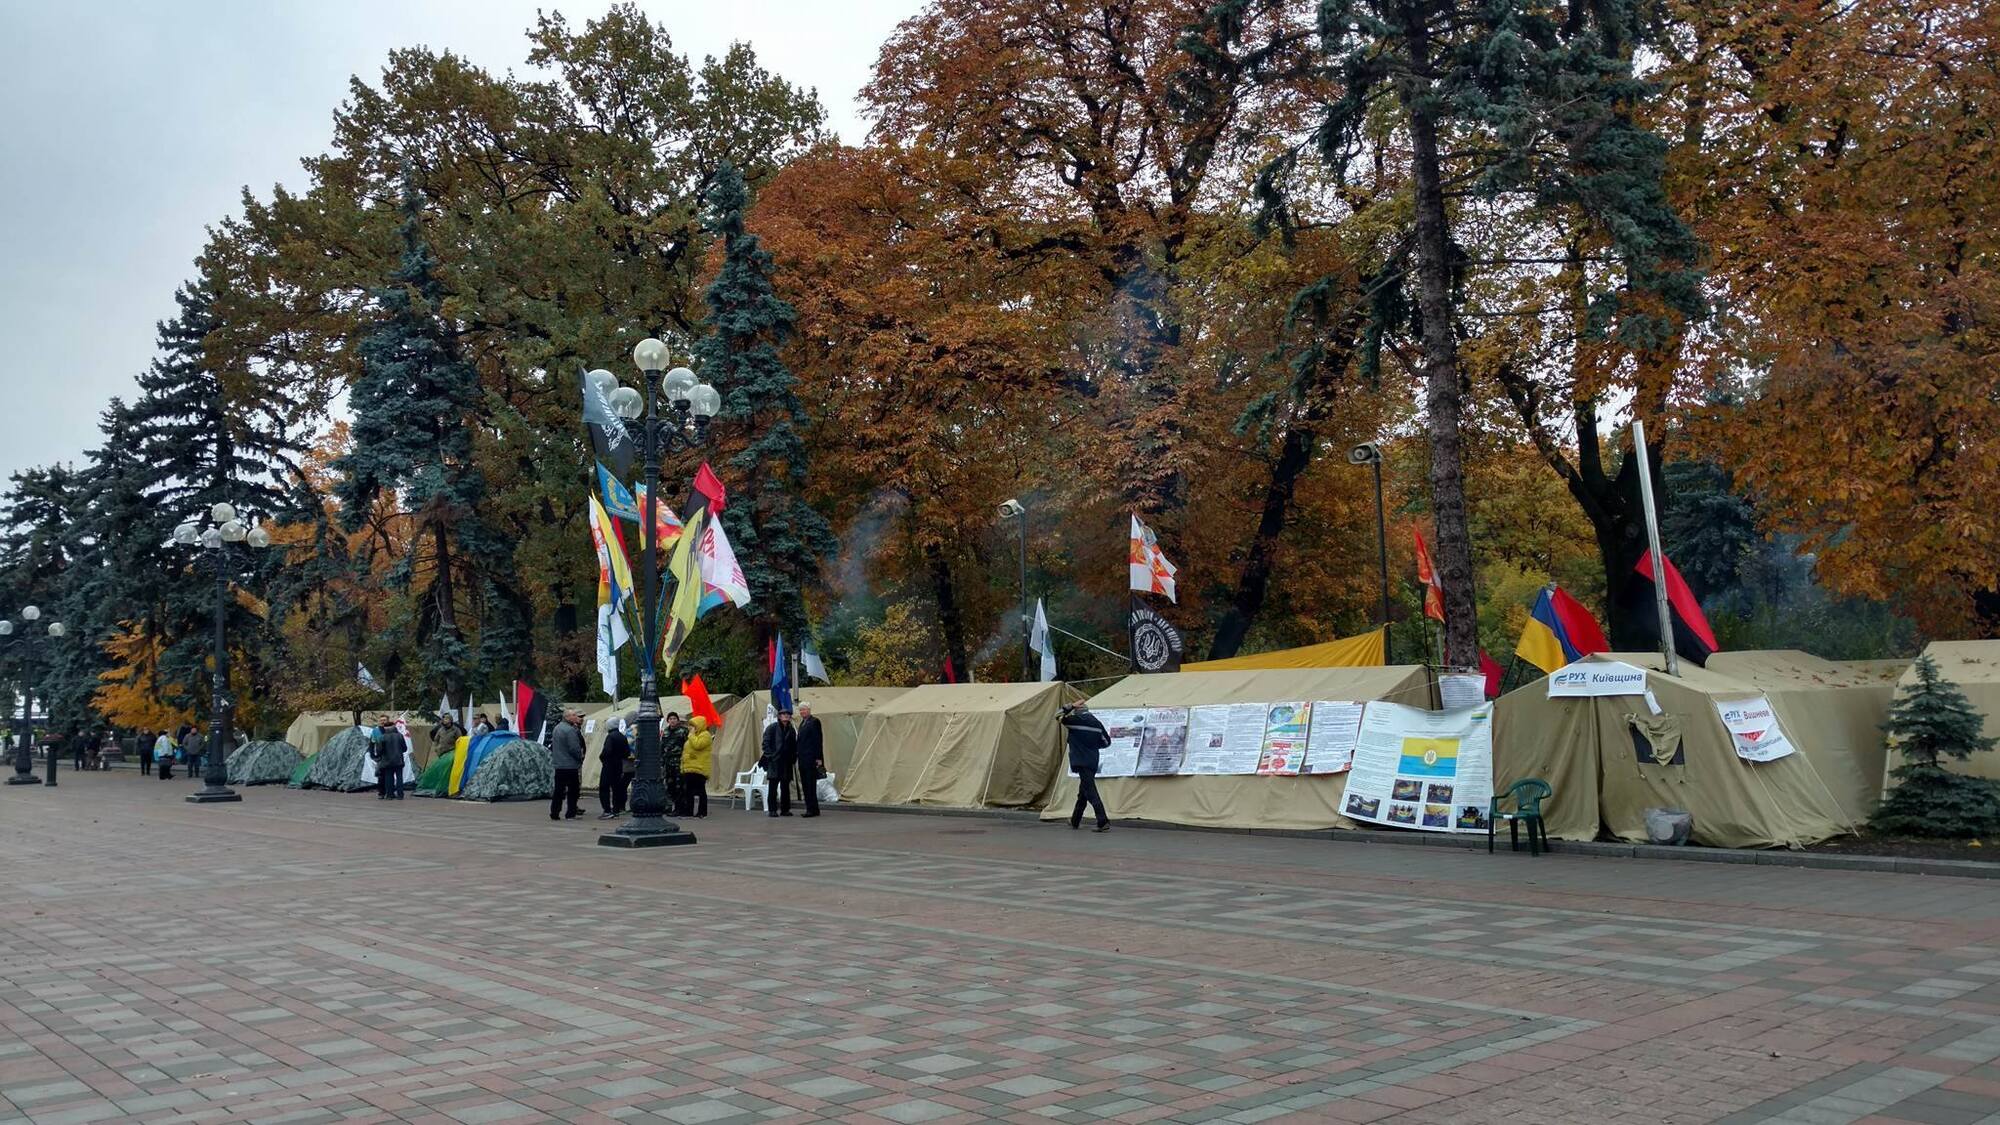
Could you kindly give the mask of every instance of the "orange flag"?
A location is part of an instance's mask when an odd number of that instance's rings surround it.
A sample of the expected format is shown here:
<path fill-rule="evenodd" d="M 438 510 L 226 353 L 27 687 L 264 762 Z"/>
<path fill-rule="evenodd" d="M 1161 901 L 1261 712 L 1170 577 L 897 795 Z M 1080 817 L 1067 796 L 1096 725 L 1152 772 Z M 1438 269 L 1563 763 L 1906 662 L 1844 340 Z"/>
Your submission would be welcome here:
<path fill-rule="evenodd" d="M 696 674 L 692 679 L 681 680 L 681 693 L 689 699 L 690 717 L 698 716 L 706 719 L 711 730 L 719 730 L 722 725 L 722 718 L 715 708 L 707 688 L 700 675 Z"/>
<path fill-rule="evenodd" d="M 1419 580 L 1426 586 L 1424 611 L 1427 616 L 1443 622 L 1445 617 L 1442 587 L 1432 560 L 1428 546 L 1418 527 L 1413 524 L 1412 529 L 1415 545 L 1416 562 Z"/>

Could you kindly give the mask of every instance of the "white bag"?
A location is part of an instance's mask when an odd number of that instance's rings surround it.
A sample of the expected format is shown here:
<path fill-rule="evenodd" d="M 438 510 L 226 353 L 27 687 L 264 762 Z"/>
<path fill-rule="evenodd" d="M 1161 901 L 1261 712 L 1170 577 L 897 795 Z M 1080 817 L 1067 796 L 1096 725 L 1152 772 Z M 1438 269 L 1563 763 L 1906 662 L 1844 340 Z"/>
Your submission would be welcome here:
<path fill-rule="evenodd" d="M 816 783 L 816 790 L 818 801 L 823 804 L 839 803 L 839 796 L 837 788 L 831 779 L 821 777 Z"/>

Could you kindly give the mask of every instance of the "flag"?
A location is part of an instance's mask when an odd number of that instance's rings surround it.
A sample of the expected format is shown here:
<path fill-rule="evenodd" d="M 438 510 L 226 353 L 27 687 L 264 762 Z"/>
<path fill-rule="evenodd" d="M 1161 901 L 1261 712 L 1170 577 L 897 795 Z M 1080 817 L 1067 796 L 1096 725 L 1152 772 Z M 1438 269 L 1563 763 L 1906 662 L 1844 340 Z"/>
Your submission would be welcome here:
<path fill-rule="evenodd" d="M 441 721 L 455 714 L 450 704 L 448 695 L 442 696 L 436 712 L 437 718 Z"/>
<path fill-rule="evenodd" d="M 1424 608 L 1425 615 L 1441 622 L 1445 621 L 1443 590 L 1427 544 L 1418 527 L 1412 524 L 1412 533 L 1414 538 L 1416 563 L 1420 582 L 1426 586 Z"/>
<path fill-rule="evenodd" d="M 514 712 L 517 717 L 515 728 L 520 737 L 539 740 L 542 729 L 546 722 L 546 697 L 527 682 L 517 680 L 514 687 L 515 703 Z"/>
<path fill-rule="evenodd" d="M 357 663 L 356 677 L 358 682 L 366 688 L 379 693 L 383 690 L 376 679 L 364 664 Z"/>
<path fill-rule="evenodd" d="M 773 639 L 770 654 L 771 673 L 770 688 L 774 707 L 781 712 L 791 710 L 791 679 L 782 638 L 780 634 Z"/>
<path fill-rule="evenodd" d="M 1671 561 L 1662 555 L 1665 564 L 1666 582 L 1674 652 L 1699 666 L 1705 666 L 1706 659 L 1720 648 L 1697 600 Z M 1634 570 L 1645 582 L 1627 582 L 1625 602 L 1629 615 L 1643 634 L 1658 643 L 1656 596 L 1650 552 L 1642 553 Z"/>
<path fill-rule="evenodd" d="M 683 522 L 665 501 L 661 500 L 654 505 L 654 517 L 656 541 L 656 550 L 662 551 L 669 550 L 684 532 Z M 643 513 L 648 491 L 643 484 L 636 489 L 635 503 L 638 509 L 632 520 L 643 527 Z"/>
<path fill-rule="evenodd" d="M 1029 641 L 1029 648 L 1040 655 L 1040 680 L 1045 683 L 1057 679 L 1057 668 L 1043 602 L 1038 598 Z"/>
<path fill-rule="evenodd" d="M 599 565 L 596 643 L 596 659 L 602 690 L 615 701 L 619 677 L 616 652 L 630 640 L 623 613 L 632 596 L 632 580 L 618 525 L 596 495 L 592 495 L 589 505 L 590 527 Z"/>
<path fill-rule="evenodd" d="M 824 684 L 832 684 L 822 659 L 816 651 L 812 642 L 809 638 L 801 649 L 801 660 L 805 676 Z"/>
<path fill-rule="evenodd" d="M 1169 562 L 1158 544 L 1156 534 L 1133 513 L 1131 520 L 1128 554 L 1129 586 L 1134 591 L 1160 594 L 1177 603 L 1175 576 L 1178 569 Z"/>
<path fill-rule="evenodd" d="M 1482 646 L 1479 652 L 1480 670 L 1485 679 L 1484 691 L 1487 699 L 1497 699 L 1501 692 L 1504 671 Z"/>
<path fill-rule="evenodd" d="M 694 492 L 706 501 L 705 506 L 718 512 L 726 508 L 726 491 L 722 483 L 707 463 L 703 462 L 698 470 L 693 483 Z"/>
<path fill-rule="evenodd" d="M 698 617 L 727 601 L 740 608 L 750 604 L 750 592 L 743 572 L 736 558 L 721 521 L 718 517 L 710 520 L 704 526 L 697 545 L 698 569 L 703 587 L 702 597 L 697 612 Z"/>
<path fill-rule="evenodd" d="M 694 677 L 681 681 L 681 694 L 689 700 L 689 716 L 705 718 L 711 730 L 719 730 L 723 722 L 722 717 L 713 704 L 711 696 L 701 676 L 697 673 Z"/>
<path fill-rule="evenodd" d="M 944 658 L 943 669 L 944 682 L 950 684 L 954 684 L 958 682 L 953 663 L 949 654 L 947 653 Z"/>
<path fill-rule="evenodd" d="M 640 509 L 633 493 L 628 489 L 599 461 L 596 465 L 598 493 L 604 508 L 615 516 L 636 523 L 641 521 Z"/>
<path fill-rule="evenodd" d="M 600 678 L 601 689 L 606 696 L 614 700 L 618 699 L 619 675 L 617 651 L 630 639 L 621 618 L 608 601 L 599 600 L 596 633 L 596 665 Z"/>
<path fill-rule="evenodd" d="M 1536 600 L 1515 651 L 1516 656 L 1551 674 L 1584 656 L 1609 650 L 1609 645 L 1597 623 L 1586 608 L 1555 585 L 1543 587 Z"/>
<path fill-rule="evenodd" d="M 634 442 L 626 424 L 613 410 L 607 393 L 592 385 L 587 372 L 579 365 L 579 381 L 583 407 L 582 413 L 594 452 L 599 460 L 607 460 L 619 475 L 628 471 L 634 454 Z"/>

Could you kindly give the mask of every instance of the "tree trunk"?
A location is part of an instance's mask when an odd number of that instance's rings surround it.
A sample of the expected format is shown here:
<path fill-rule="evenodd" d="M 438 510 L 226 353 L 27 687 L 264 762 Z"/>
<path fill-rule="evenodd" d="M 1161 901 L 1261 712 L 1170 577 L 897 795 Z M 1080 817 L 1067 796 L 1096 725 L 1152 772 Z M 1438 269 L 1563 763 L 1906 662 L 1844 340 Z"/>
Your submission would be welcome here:
<path fill-rule="evenodd" d="M 947 558 L 939 546 L 933 544 L 924 547 L 945 644 L 946 654 L 959 681 L 964 682 L 969 673 L 963 623 Z"/>
<path fill-rule="evenodd" d="M 1419 78 L 1411 77 L 1402 81 L 1399 95 L 1410 123 L 1414 185 L 1415 248 L 1424 359 L 1433 511 L 1436 524 L 1435 564 L 1443 590 L 1445 664 L 1458 667 L 1477 667 L 1479 650 L 1468 515 L 1465 501 L 1460 428 L 1461 393 L 1451 301 L 1451 259 L 1438 149 L 1438 130 L 1434 112 L 1427 105 L 1428 92 Z M 1420 72 L 1428 66 L 1428 41 L 1420 23 L 1409 32 L 1412 68 Z"/>
<path fill-rule="evenodd" d="M 1238 582 L 1237 589 L 1219 623 L 1207 659 L 1225 659 L 1237 653 L 1264 604 L 1279 540 L 1288 520 L 1298 481 L 1309 466 L 1317 437 L 1313 430 L 1297 426 L 1287 431 L 1265 490 L 1261 516 Z"/>
<path fill-rule="evenodd" d="M 435 519 L 431 528 L 434 538 L 438 576 L 432 587 L 432 596 L 436 604 L 438 631 L 455 642 L 461 639 L 458 624 L 456 620 L 451 545 L 442 519 Z M 463 695 L 463 676 L 459 670 L 454 669 L 446 675 L 446 687 L 453 700 Z"/>

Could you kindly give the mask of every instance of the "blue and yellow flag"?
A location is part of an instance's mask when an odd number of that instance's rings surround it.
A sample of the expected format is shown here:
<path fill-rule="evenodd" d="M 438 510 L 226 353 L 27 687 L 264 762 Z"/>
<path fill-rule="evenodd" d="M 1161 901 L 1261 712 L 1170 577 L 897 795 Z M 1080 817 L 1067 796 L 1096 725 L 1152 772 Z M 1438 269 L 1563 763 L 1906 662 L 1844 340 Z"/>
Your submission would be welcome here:
<path fill-rule="evenodd" d="M 596 468 L 599 495 L 601 503 L 606 510 L 617 517 L 639 523 L 641 517 L 635 497 L 605 466 L 602 462 L 598 462 Z"/>
<path fill-rule="evenodd" d="M 1535 602 L 1516 649 L 1516 656 L 1551 674 L 1583 656 L 1609 650 L 1601 630 L 1586 608 L 1555 586 L 1551 585 L 1543 588 Z"/>

